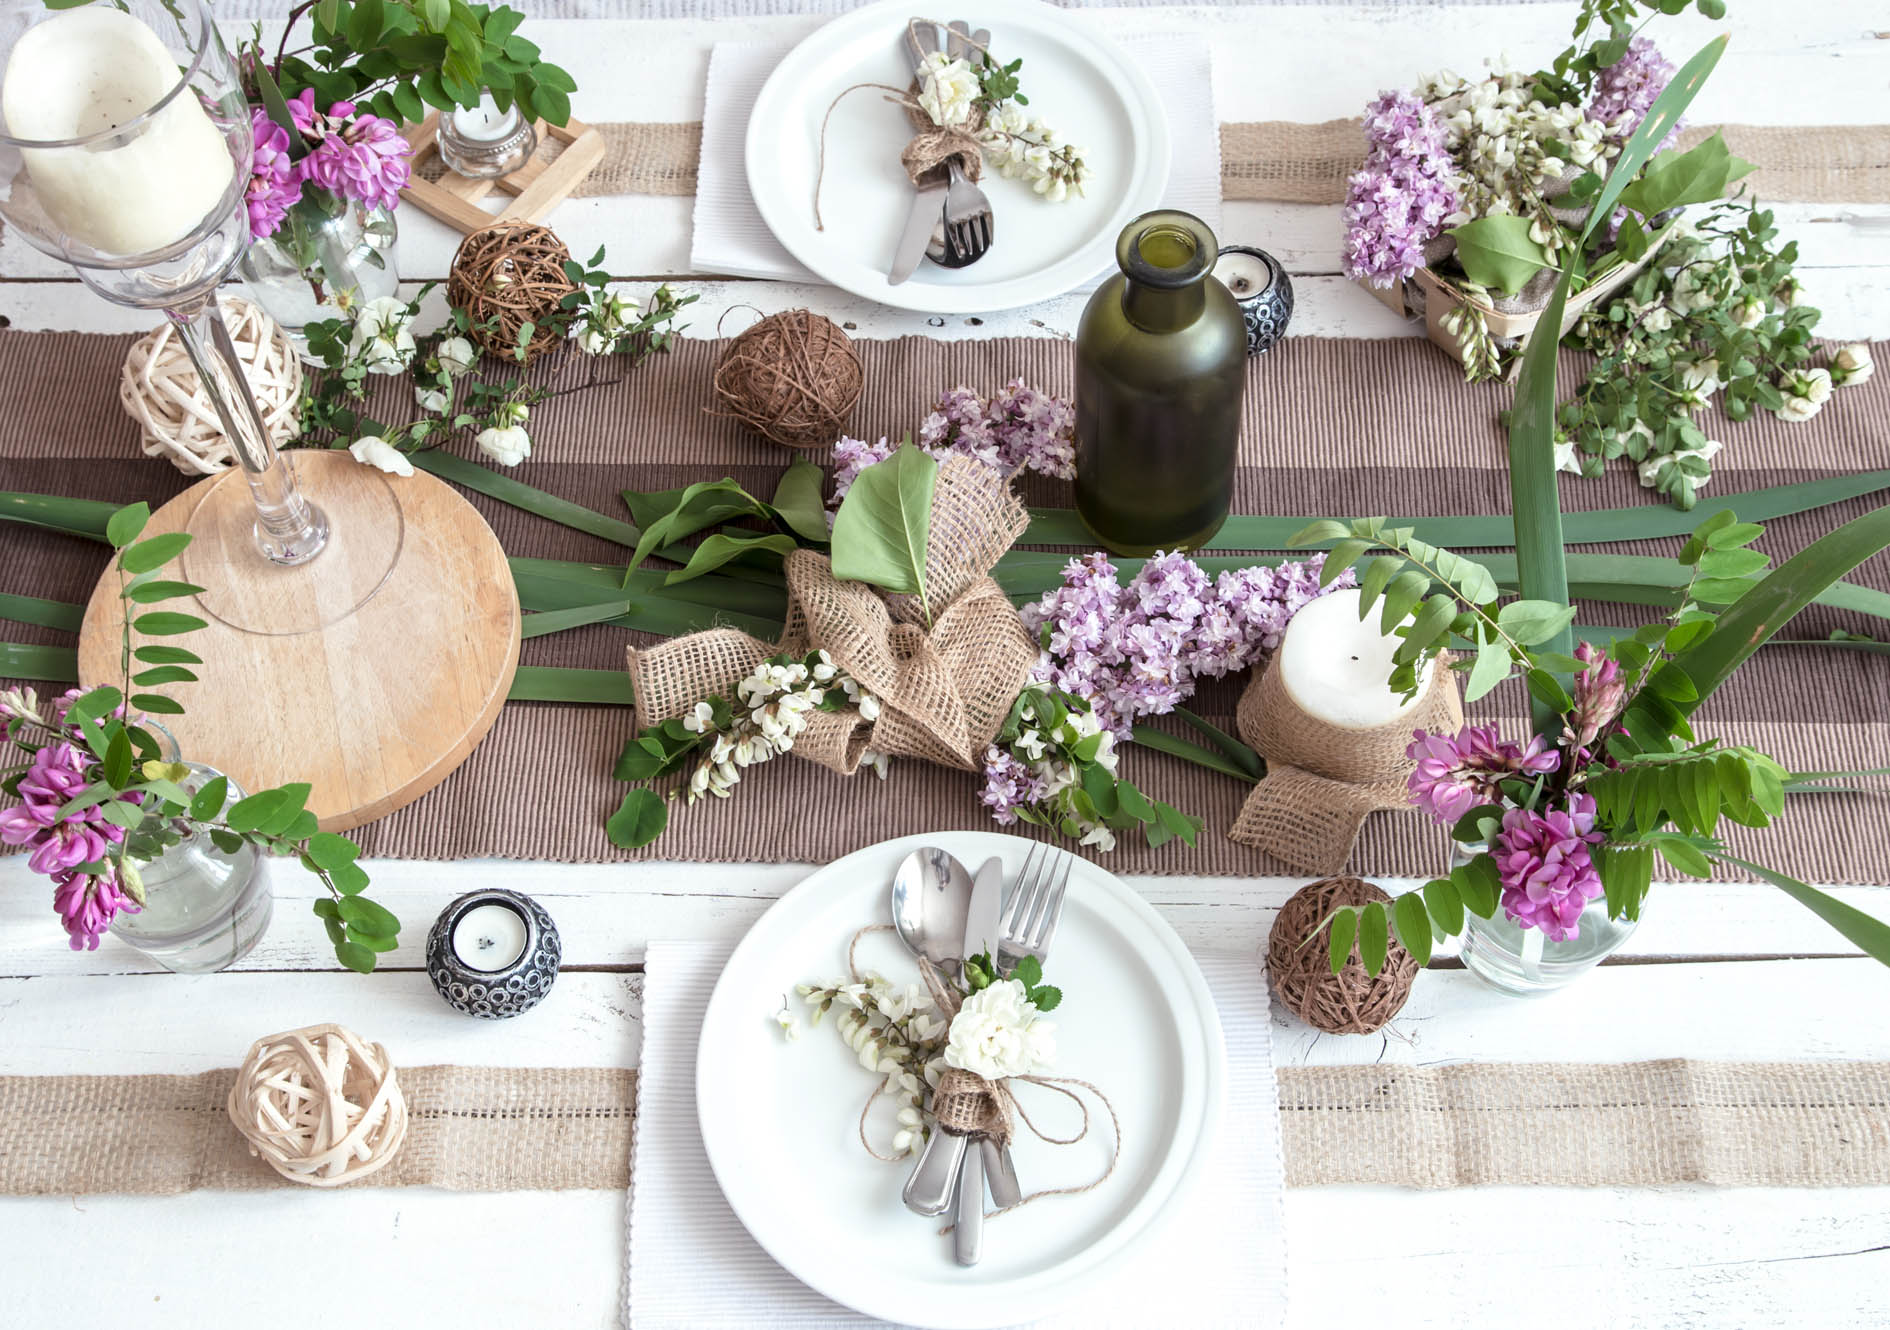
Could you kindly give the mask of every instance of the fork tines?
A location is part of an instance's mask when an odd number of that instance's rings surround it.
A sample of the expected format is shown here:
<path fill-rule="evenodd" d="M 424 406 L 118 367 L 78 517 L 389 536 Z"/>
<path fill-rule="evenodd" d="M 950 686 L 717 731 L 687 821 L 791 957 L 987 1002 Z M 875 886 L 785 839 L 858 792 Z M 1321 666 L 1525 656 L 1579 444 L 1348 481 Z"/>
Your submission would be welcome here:
<path fill-rule="evenodd" d="M 1017 883 L 999 918 L 1004 951 L 1019 956 L 1032 955 L 1041 961 L 1047 951 L 1057 925 L 1071 873 L 1072 857 L 1037 843 L 1029 852 Z"/>

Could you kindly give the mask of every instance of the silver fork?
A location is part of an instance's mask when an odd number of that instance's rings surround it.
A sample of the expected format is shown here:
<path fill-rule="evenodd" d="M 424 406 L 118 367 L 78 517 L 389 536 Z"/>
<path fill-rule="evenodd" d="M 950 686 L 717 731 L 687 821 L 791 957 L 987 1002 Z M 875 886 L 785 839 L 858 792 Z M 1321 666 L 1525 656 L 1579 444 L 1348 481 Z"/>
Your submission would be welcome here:
<path fill-rule="evenodd" d="M 994 959 L 1000 974 L 1007 974 L 1025 957 L 1033 957 L 1040 965 L 1045 962 L 1059 919 L 1071 873 L 1072 856 L 1039 844 L 1033 846 L 999 920 L 1000 938 L 998 955 Z"/>
<path fill-rule="evenodd" d="M 955 160 L 948 161 L 950 183 L 944 210 L 947 266 L 964 266 L 981 259 L 994 241 L 994 218 L 988 198 L 978 186 L 965 179 Z M 981 30 L 973 37 L 966 23 L 961 20 L 948 24 L 947 55 L 952 58 L 982 59 L 980 48 L 989 45 L 989 31 Z"/>

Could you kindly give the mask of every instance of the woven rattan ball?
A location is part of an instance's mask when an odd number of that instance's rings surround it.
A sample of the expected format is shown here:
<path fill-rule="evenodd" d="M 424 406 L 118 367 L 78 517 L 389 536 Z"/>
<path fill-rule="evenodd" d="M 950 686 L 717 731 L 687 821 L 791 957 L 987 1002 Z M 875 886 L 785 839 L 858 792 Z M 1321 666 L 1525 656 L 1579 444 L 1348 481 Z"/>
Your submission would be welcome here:
<path fill-rule="evenodd" d="M 1334 1033 L 1367 1034 L 1387 1024 L 1405 1004 L 1418 968 L 1412 955 L 1393 937 L 1389 942 L 1387 961 L 1376 978 L 1368 977 L 1356 947 L 1338 975 L 1332 974 L 1328 960 L 1329 926 L 1322 926 L 1333 907 L 1389 900 L 1388 895 L 1375 885 L 1353 877 L 1331 877 L 1308 885 L 1291 896 L 1274 923 L 1266 955 L 1274 990 L 1286 1007 L 1318 1029 Z"/>
<path fill-rule="evenodd" d="M 520 331 L 528 321 L 534 328 L 524 347 L 527 361 L 563 341 L 559 302 L 578 289 L 565 272 L 570 252 L 551 230 L 538 224 L 514 220 L 495 224 L 468 235 L 458 248 L 449 272 L 447 295 L 450 305 L 467 310 L 471 320 L 470 336 L 483 350 L 508 358 L 516 353 Z"/>
<path fill-rule="evenodd" d="M 188 475 L 215 475 L 235 462 L 234 448 L 173 325 L 168 322 L 133 343 L 121 372 L 119 395 L 125 411 L 140 425 L 142 450 L 150 457 L 163 457 Z M 264 422 L 274 442 L 280 445 L 297 433 L 298 401 L 303 378 L 302 366 L 287 335 L 258 306 L 236 295 L 223 295 L 219 301 L 225 323 Z"/>
<path fill-rule="evenodd" d="M 835 322 L 803 308 L 767 316 L 731 340 L 723 352 L 714 375 L 714 389 L 725 410 L 716 413 L 733 416 L 772 441 L 795 449 L 830 446 L 842 433 L 863 392 L 863 369 L 846 333 Z"/>
<path fill-rule="evenodd" d="M 319 1187 L 334 1187 L 370 1175 L 390 1162 L 404 1140 L 408 1123 L 407 1108 L 386 1050 L 335 1024 L 322 1024 L 267 1037 L 256 1042 L 238 1072 L 228 1100 L 228 1113 L 255 1153 L 288 1180 Z"/>

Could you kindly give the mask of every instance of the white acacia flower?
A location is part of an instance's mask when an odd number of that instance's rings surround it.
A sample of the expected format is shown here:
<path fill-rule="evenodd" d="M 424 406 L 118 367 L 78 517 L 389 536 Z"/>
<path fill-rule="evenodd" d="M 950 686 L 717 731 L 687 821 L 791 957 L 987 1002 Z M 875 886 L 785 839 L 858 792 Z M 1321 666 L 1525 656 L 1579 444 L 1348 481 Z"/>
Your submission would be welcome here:
<path fill-rule="evenodd" d="M 368 435 L 357 440 L 348 447 L 350 455 L 358 462 L 397 476 L 411 476 L 415 471 L 407 456 L 378 436 Z"/>
<path fill-rule="evenodd" d="M 888 778 L 890 763 L 890 755 L 869 749 L 862 752 L 861 765 L 874 771 L 878 778 L 883 781 Z"/>
<path fill-rule="evenodd" d="M 1576 441 L 1565 436 L 1558 435 L 1553 447 L 1554 464 L 1557 471 L 1573 474 L 1581 474 L 1581 466 Z"/>
<path fill-rule="evenodd" d="M 682 718 L 683 727 L 693 733 L 706 733 L 713 729 L 715 714 L 713 706 L 708 701 L 699 701 L 691 711 Z"/>
<path fill-rule="evenodd" d="M 917 1108 L 908 1106 L 899 1110 L 897 1117 L 898 1129 L 890 1141 L 892 1152 L 896 1155 L 914 1152 L 919 1149 L 925 1139 L 925 1129 L 922 1115 Z"/>
<path fill-rule="evenodd" d="M 1840 386 L 1856 386 L 1867 382 L 1874 374 L 1874 363 L 1869 346 L 1860 342 L 1843 347 L 1834 358 L 1830 373 L 1831 382 Z"/>
<path fill-rule="evenodd" d="M 993 1080 L 1030 1074 L 1053 1063 L 1055 1056 L 1054 1023 L 1043 1019 L 1035 1006 L 1028 1002 L 1023 984 L 1016 980 L 1000 980 L 968 997 L 951 1023 L 944 1059 L 948 1065 Z"/>
<path fill-rule="evenodd" d="M 515 466 L 531 455 L 531 441 L 526 431 L 521 427 L 514 425 L 506 427 L 490 427 L 479 432 L 475 441 L 480 450 L 502 466 Z"/>
<path fill-rule="evenodd" d="M 1709 398 L 1723 386 L 1719 376 L 1719 363 L 1715 357 L 1686 363 L 1680 370 L 1680 381 L 1684 390 Z"/>
<path fill-rule="evenodd" d="M 1738 326 L 1745 329 L 1754 328 L 1764 320 L 1767 311 L 1763 302 L 1756 297 L 1749 297 L 1734 310 L 1734 319 Z"/>
<path fill-rule="evenodd" d="M 441 343 L 435 354 L 443 371 L 451 376 L 466 372 L 476 363 L 477 353 L 470 341 L 463 337 L 455 336 L 448 338 Z"/>
<path fill-rule="evenodd" d="M 1019 752 L 1032 762 L 1041 760 L 1046 750 L 1046 743 L 1040 731 L 1027 729 L 1020 732 L 1013 746 Z"/>
<path fill-rule="evenodd" d="M 421 409 L 438 414 L 446 412 L 450 405 L 450 397 L 446 389 L 415 384 L 415 402 Z"/>
<path fill-rule="evenodd" d="M 862 692 L 858 701 L 858 708 L 861 718 L 869 723 L 877 720 L 881 712 L 881 706 L 879 700 L 871 694 Z"/>
<path fill-rule="evenodd" d="M 916 71 L 920 85 L 917 100 L 920 107 L 936 124 L 947 127 L 966 123 L 971 119 L 975 102 L 981 91 L 979 80 L 967 62 L 935 52 L 928 55 Z"/>
<path fill-rule="evenodd" d="M 799 1040 L 801 1028 L 798 1018 L 784 999 L 784 1003 L 780 1010 L 776 1012 L 773 1018 L 782 1032 L 786 1041 L 793 1042 Z"/>
<path fill-rule="evenodd" d="M 364 360 L 370 372 L 382 374 L 401 373 L 411 362 L 417 347 L 411 328 L 413 313 L 407 302 L 391 296 L 368 301 L 356 314 L 350 348 L 351 357 Z"/>
<path fill-rule="evenodd" d="M 1113 831 L 1105 825 L 1099 823 L 1091 826 L 1078 843 L 1083 846 L 1096 846 L 1103 852 L 1112 852 L 1116 847 L 1116 837 Z"/>

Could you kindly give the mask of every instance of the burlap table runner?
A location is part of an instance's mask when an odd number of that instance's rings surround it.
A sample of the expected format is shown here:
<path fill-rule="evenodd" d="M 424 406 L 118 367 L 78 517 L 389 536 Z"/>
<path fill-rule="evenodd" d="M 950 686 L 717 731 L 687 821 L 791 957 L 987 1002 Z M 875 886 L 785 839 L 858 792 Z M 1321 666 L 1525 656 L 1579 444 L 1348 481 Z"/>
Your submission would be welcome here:
<path fill-rule="evenodd" d="M 1282 1068 L 1278 1074 L 1287 1184 L 1295 1187 L 1359 1183 L 1435 1188 L 1487 1184 L 1627 1186 L 1686 1184 L 1819 1187 L 1890 1184 L 1890 1063 L 1722 1063 L 1675 1059 L 1631 1064 L 1467 1064 L 1449 1067 L 1348 1066 Z M 294 1186 L 249 1155 L 222 1108 L 234 1071 L 226 1069 L 195 1076 L 0 1077 L 0 1195 L 171 1194 L 200 1189 L 241 1190 Z M 436 1066 L 400 1070 L 412 1117 L 408 1138 L 392 1165 L 352 1186 L 434 1185 L 451 1190 L 621 1189 L 629 1183 L 637 1073 L 626 1069 L 521 1069 Z M 1237 1131 L 1242 1105 L 1233 1104 L 1229 1126 Z"/>
<path fill-rule="evenodd" d="M 609 773 L 636 719 L 628 708 L 509 704 L 487 741 L 433 793 L 359 833 L 367 854 L 411 858 L 507 857 L 569 861 L 651 858 L 820 863 L 885 837 L 992 826 L 975 776 L 915 762 L 894 763 L 890 779 L 845 784 L 805 762 L 775 762 L 747 776 L 735 798 L 699 802 L 650 848 L 632 856 L 609 847 L 601 827 L 626 790 Z M 1305 516 L 1503 513 L 1509 502 L 1504 435 L 1495 417 L 1512 390 L 1464 383 L 1449 359 L 1423 341 L 1293 338 L 1250 365 L 1234 511 Z M 769 493 L 790 455 L 707 413 L 716 343 L 685 339 L 614 386 L 546 401 L 533 409 L 535 456 L 509 475 L 597 510 L 624 517 L 620 489 L 656 490 L 729 474 L 757 493 Z M 135 429 L 116 402 L 116 375 L 130 337 L 0 332 L 0 488 L 123 501 L 168 498 L 187 482 L 167 464 L 138 455 Z M 1810 646 L 1765 649 L 1700 714 L 1705 730 L 1732 733 L 1802 771 L 1890 766 L 1890 669 L 1880 655 Z M 962 383 L 990 392 L 1015 375 L 1064 395 L 1072 391 L 1072 348 L 1056 339 L 906 340 L 858 342 L 867 384 L 852 432 L 872 438 L 912 430 L 942 389 Z M 1724 444 L 1710 496 L 1890 465 L 1890 373 L 1841 391 L 1812 422 L 1788 425 L 1767 413 L 1740 425 L 1707 411 L 1700 425 Z M 1786 820 L 1764 833 L 1735 828 L 1728 840 L 1744 855 L 1816 882 L 1890 884 L 1880 796 L 1795 797 Z M 1120 873 L 1286 873 L 1286 865 L 1226 838 L 1249 786 L 1131 745 L 1123 769 L 1144 791 L 1207 819 L 1197 847 L 1124 845 L 1106 859 Z M 0 523 L 0 591 L 83 603 L 106 563 L 98 544 Z M 1350 868 L 1359 875 L 1429 875 L 1447 866 L 1446 837 L 1417 813 L 1379 813 L 1368 819 Z M 472 500 L 513 555 L 623 564 L 626 549 L 475 495 Z M 602 624 L 527 640 L 522 663 L 621 671 L 626 644 L 656 640 Z M 1885 501 L 1890 493 L 1771 523 L 1763 547 L 1781 556 Z M 1656 503 L 1622 467 L 1598 481 L 1563 478 L 1563 504 L 1569 511 Z M 1820 638 L 1835 628 L 1882 634 L 1881 621 L 1821 608 L 1806 613 L 1788 635 Z M 1521 731 L 1527 698 L 1511 685 L 1469 708 L 1471 718 Z M 1239 682 L 1203 688 L 1194 707 L 1231 730 Z M 1071 505 L 1068 485 L 1032 476 L 1022 489 L 1031 504 Z M 1585 604 L 1580 623 L 1644 623 L 1649 610 Z M 5 622 L 0 638 L 70 644 L 70 634 Z M 407 419 L 398 384 L 377 383 L 379 419 Z M 1852 579 L 1890 590 L 1890 557 L 1878 556 Z M 1663 539 L 1627 551 L 1669 555 L 1680 542 Z M 560 373 L 546 357 L 533 377 Z"/>
<path fill-rule="evenodd" d="M 1873 203 L 1890 202 L 1890 126 L 1728 126 L 1719 127 L 1733 151 L 1759 165 L 1754 187 L 1764 201 Z M 1323 204 L 1343 202 L 1348 177 L 1359 168 L 1365 152 L 1361 122 L 1354 118 L 1315 123 L 1280 121 L 1226 123 L 1220 126 L 1223 197 L 1228 199 Z M 606 140 L 606 157 L 575 191 L 580 196 L 635 194 L 694 195 L 702 129 L 698 122 L 615 122 L 596 125 Z M 1682 147 L 1691 147 L 1714 131 L 1697 125 L 1682 131 Z"/>

